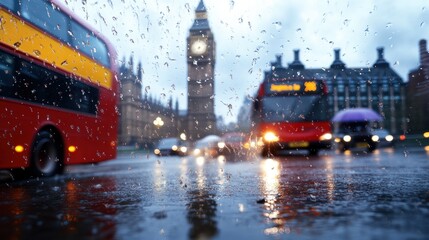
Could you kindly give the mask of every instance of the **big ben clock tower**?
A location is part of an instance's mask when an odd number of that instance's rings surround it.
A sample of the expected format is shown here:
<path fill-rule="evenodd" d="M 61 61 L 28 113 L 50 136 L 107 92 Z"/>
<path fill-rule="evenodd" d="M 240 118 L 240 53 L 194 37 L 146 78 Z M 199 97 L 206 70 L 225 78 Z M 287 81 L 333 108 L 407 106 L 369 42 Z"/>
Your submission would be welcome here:
<path fill-rule="evenodd" d="M 191 140 L 196 140 L 216 132 L 216 119 L 214 111 L 214 78 L 215 56 L 215 45 L 214 38 L 208 23 L 206 8 L 202 0 L 200 0 L 199 4 L 195 11 L 195 19 L 190 31 L 187 41 L 188 91 L 188 116 L 187 125 L 188 135 Z"/>

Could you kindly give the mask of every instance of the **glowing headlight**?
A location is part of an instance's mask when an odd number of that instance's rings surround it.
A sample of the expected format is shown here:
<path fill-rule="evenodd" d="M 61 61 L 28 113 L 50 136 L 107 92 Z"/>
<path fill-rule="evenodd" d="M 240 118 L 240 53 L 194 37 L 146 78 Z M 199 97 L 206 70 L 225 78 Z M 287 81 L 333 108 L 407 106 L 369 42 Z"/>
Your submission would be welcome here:
<path fill-rule="evenodd" d="M 196 154 L 197 156 L 201 154 L 201 150 L 197 148 L 196 149 L 195 148 L 193 152 L 195 156 Z"/>
<path fill-rule="evenodd" d="M 423 134 L 424 138 L 429 138 L 429 132 L 426 132 Z"/>
<path fill-rule="evenodd" d="M 336 138 L 333 140 L 337 143 L 341 142 L 341 138 L 336 137 Z"/>
<path fill-rule="evenodd" d="M 158 155 L 160 154 L 160 150 L 159 149 L 155 149 L 154 152 L 157 156 Z"/>
<path fill-rule="evenodd" d="M 187 147 L 183 146 L 181 148 L 180 146 L 180 150 L 182 153 L 186 153 L 187 151 Z"/>
<path fill-rule="evenodd" d="M 346 142 L 350 142 L 351 140 L 351 136 L 349 135 L 345 135 L 343 138 L 344 141 Z"/>
<path fill-rule="evenodd" d="M 330 133 L 326 133 L 324 134 L 320 137 L 321 142 L 322 141 L 327 140 L 331 140 L 332 138 L 332 134 Z"/>
<path fill-rule="evenodd" d="M 388 135 L 385 137 L 386 141 L 390 142 L 393 141 L 394 137 L 392 135 Z"/>
<path fill-rule="evenodd" d="M 374 134 L 371 138 L 372 141 L 375 142 L 379 141 L 379 136 L 375 135 Z"/>
<path fill-rule="evenodd" d="M 225 142 L 219 142 L 217 143 L 218 147 L 218 148 L 223 149 L 225 146 Z"/>
<path fill-rule="evenodd" d="M 264 139 L 265 141 L 270 142 L 275 142 L 279 141 L 279 138 L 275 133 L 271 132 L 267 132 L 266 134 L 265 132 Z"/>
<path fill-rule="evenodd" d="M 173 145 L 172 148 L 173 151 L 177 151 L 178 149 L 179 148 L 175 145 Z"/>

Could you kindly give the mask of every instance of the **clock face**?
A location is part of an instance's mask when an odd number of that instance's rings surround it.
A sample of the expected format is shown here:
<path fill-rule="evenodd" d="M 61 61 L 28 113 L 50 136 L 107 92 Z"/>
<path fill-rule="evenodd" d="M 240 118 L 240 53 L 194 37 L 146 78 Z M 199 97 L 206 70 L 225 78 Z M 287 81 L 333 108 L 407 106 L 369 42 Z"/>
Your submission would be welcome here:
<path fill-rule="evenodd" d="M 199 40 L 197 40 L 193 42 L 191 46 L 191 51 L 193 54 L 200 55 L 205 53 L 207 49 L 207 45 L 205 41 Z"/>

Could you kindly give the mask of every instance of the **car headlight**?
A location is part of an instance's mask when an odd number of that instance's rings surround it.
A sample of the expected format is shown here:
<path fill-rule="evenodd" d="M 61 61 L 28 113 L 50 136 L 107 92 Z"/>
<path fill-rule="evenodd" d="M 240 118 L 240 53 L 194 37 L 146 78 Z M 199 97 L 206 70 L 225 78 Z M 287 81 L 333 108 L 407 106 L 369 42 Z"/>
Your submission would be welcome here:
<path fill-rule="evenodd" d="M 375 135 L 374 134 L 371 138 L 372 141 L 375 142 L 379 141 L 379 136 Z"/>
<path fill-rule="evenodd" d="M 393 141 L 394 137 L 392 135 L 388 135 L 385 137 L 386 141 L 390 142 Z"/>
<path fill-rule="evenodd" d="M 264 134 L 264 140 L 267 142 L 275 142 L 279 141 L 279 137 L 274 133 L 272 132 L 268 132 Z"/>
<path fill-rule="evenodd" d="M 154 149 L 154 154 L 159 155 L 160 154 L 160 150 L 158 149 Z"/>
<path fill-rule="evenodd" d="M 351 140 L 351 136 L 349 135 L 345 135 L 343 138 L 344 142 L 350 142 Z"/>
<path fill-rule="evenodd" d="M 173 151 L 177 151 L 178 149 L 179 148 L 175 145 L 173 145 L 172 148 Z"/>
<path fill-rule="evenodd" d="M 330 133 L 326 133 L 324 134 L 319 138 L 321 141 L 330 140 L 332 139 L 332 134 Z"/>
<path fill-rule="evenodd" d="M 182 153 L 186 153 L 187 151 L 187 147 L 183 146 L 181 148 L 180 146 L 180 150 Z"/>
<path fill-rule="evenodd" d="M 196 149 L 195 148 L 193 152 L 195 156 L 196 154 L 197 156 L 201 154 L 201 150 L 197 148 Z"/>
<path fill-rule="evenodd" d="M 219 142 L 217 143 L 218 147 L 218 148 L 223 149 L 225 146 L 225 142 Z"/>

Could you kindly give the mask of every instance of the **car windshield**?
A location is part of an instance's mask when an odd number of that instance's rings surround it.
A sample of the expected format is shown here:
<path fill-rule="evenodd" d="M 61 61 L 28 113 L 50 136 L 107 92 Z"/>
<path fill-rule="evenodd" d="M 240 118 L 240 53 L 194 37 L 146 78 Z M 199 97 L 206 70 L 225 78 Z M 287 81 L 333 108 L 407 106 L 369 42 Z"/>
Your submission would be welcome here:
<path fill-rule="evenodd" d="M 343 123 L 340 125 L 339 132 L 342 133 L 371 133 L 371 128 L 369 127 L 369 123 L 363 122 L 359 122 L 355 123 Z"/>
<path fill-rule="evenodd" d="M 327 102 L 327 98 L 322 96 L 317 96 L 306 95 L 302 96 L 283 96 L 267 97 L 263 99 L 263 119 L 268 122 L 275 122 L 286 121 L 290 122 L 313 121 L 325 121 L 329 120 L 329 116 L 326 113 Z"/>
<path fill-rule="evenodd" d="M 173 138 L 169 138 L 167 139 L 163 139 L 159 142 L 158 147 L 163 148 L 165 147 L 170 148 L 174 145 L 178 145 L 179 143 L 178 139 Z"/>

